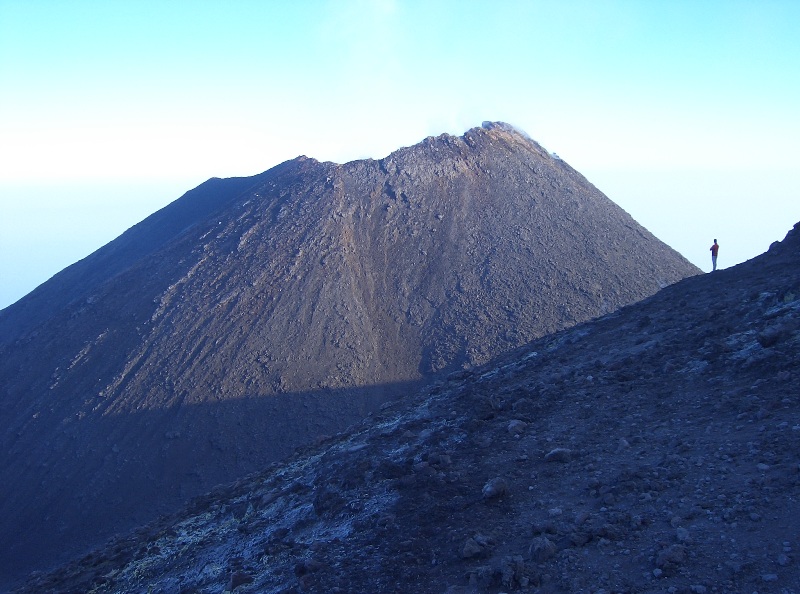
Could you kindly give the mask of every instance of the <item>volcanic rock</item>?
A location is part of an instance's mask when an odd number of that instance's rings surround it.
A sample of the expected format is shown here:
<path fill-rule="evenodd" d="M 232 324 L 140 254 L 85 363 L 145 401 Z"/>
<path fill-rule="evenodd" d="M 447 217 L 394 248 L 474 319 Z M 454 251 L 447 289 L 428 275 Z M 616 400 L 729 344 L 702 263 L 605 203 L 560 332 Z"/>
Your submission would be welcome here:
<path fill-rule="evenodd" d="M 192 497 L 264 467 L 305 443 L 323 442 L 384 403 L 409 396 L 439 374 L 468 370 L 528 342 L 637 301 L 699 270 L 646 231 L 565 163 L 507 124 L 487 124 L 458 137 L 442 135 L 379 159 L 337 165 L 300 157 L 251 178 L 207 181 L 0 313 L 0 479 L 6 487 L 0 505 L 0 543 L 0 576 L 15 576 L 86 551 L 112 535 L 176 510 Z M 759 343 L 742 336 L 744 365 L 760 366 L 794 334 L 791 326 L 773 325 Z M 353 502 L 323 493 L 317 503 L 322 515 L 338 515 Z M 441 472 L 406 471 L 398 481 L 438 484 Z M 543 384 L 525 395 L 535 404 L 553 388 Z M 506 404 L 486 414 L 504 416 Z M 292 497 L 311 488 L 298 483 Z M 714 343 L 713 354 L 727 348 Z M 686 364 L 711 365 L 706 359 Z"/>
<path fill-rule="evenodd" d="M 763 592 L 800 592 L 800 567 L 794 556 L 800 545 L 800 516 L 793 512 L 799 497 L 800 326 L 775 345 L 771 357 L 742 366 L 740 351 L 758 344 L 758 333 L 777 323 L 791 328 L 800 317 L 800 222 L 780 245 L 743 265 L 681 281 L 639 304 L 532 342 L 467 373 L 455 374 L 390 407 L 327 442 L 299 450 L 284 462 L 199 498 L 182 513 L 156 521 L 53 573 L 34 577 L 19 594 L 91 590 L 99 594 L 131 592 L 222 592 L 231 581 L 225 568 L 245 568 L 248 579 L 236 592 L 466 592 Z M 506 427 L 517 411 L 499 410 L 491 403 L 499 397 L 517 401 L 526 394 L 535 407 L 525 438 L 510 436 Z M 394 478 L 440 451 L 450 458 L 444 476 L 422 473 L 413 489 Z M 568 464 L 552 464 L 543 460 L 552 443 L 567 443 L 586 455 Z M 485 500 L 476 492 L 500 473 L 515 485 L 502 499 Z M 349 503 L 318 514 L 311 502 L 321 491 Z M 235 510 L 256 501 L 266 502 L 242 517 Z M 296 570 L 312 561 L 317 569 L 311 579 Z M 630 447 L 616 447 L 623 437 Z"/>

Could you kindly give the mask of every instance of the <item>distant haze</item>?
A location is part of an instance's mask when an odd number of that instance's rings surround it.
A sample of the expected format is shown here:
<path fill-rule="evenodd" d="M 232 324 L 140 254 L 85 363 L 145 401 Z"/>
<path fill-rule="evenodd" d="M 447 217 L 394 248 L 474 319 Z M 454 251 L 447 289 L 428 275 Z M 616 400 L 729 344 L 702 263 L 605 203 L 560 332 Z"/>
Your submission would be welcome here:
<path fill-rule="evenodd" d="M 721 244 L 719 264 L 723 269 L 761 253 L 800 219 L 800 177 L 796 175 L 796 140 L 800 135 L 800 78 L 794 74 L 800 59 L 800 3 L 793 0 L 673 2 L 503 0 L 495 2 L 451 0 L 309 0 L 305 2 L 91 2 L 87 0 L 53 3 L 0 1 L 0 308 L 12 303 L 64 267 L 94 251 L 143 218 L 209 178 L 253 175 L 300 155 L 341 163 L 365 157 L 382 158 L 400 146 L 410 146 L 431 134 L 460 134 L 484 120 L 509 121 L 570 164 L 648 229 L 706 271 L 711 268 L 707 250 L 715 236 Z"/>

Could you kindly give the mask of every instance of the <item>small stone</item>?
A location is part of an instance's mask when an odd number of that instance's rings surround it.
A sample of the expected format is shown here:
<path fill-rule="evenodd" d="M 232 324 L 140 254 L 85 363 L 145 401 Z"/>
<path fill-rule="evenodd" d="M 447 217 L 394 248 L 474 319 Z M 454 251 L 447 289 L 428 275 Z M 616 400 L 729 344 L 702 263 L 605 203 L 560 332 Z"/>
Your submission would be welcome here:
<path fill-rule="evenodd" d="M 519 420 L 515 419 L 510 421 L 507 428 L 509 433 L 518 434 L 523 433 L 528 425 L 526 422 Z"/>
<path fill-rule="evenodd" d="M 544 462 L 563 462 L 561 463 L 569 462 L 572 458 L 572 451 L 567 448 L 555 448 L 546 454 L 544 458 Z"/>
<path fill-rule="evenodd" d="M 505 480 L 499 477 L 497 477 L 489 481 L 482 489 L 482 494 L 484 499 L 491 499 L 499 497 L 506 494 L 508 491 L 508 486 Z"/>
<path fill-rule="evenodd" d="M 531 558 L 538 562 L 542 562 L 548 560 L 556 554 L 557 548 L 555 544 L 545 536 L 541 536 L 534 539 L 529 548 L 529 554 Z"/>
<path fill-rule="evenodd" d="M 484 552 L 485 548 L 478 543 L 474 538 L 468 538 L 464 544 L 462 548 L 461 555 L 462 558 L 466 559 L 478 556 Z"/>
<path fill-rule="evenodd" d="M 311 559 L 302 560 L 295 564 L 294 571 L 298 577 L 306 575 L 310 573 L 314 573 L 322 569 L 323 565 L 318 561 Z"/>
<path fill-rule="evenodd" d="M 767 464 L 763 463 L 759 463 L 757 466 L 758 470 L 764 472 L 764 471 L 768 471 L 770 468 L 771 467 Z"/>
<path fill-rule="evenodd" d="M 782 553 L 778 555 L 777 562 L 780 566 L 784 567 L 788 565 L 789 565 L 790 561 L 789 557 L 786 554 Z"/>
<path fill-rule="evenodd" d="M 660 551 L 656 557 L 656 566 L 663 569 L 667 567 L 680 565 L 686 559 L 686 549 L 683 545 L 677 544 L 668 547 Z"/>
<path fill-rule="evenodd" d="M 778 576 L 779 575 L 770 573 L 771 574 L 764 574 L 760 577 L 762 577 L 762 581 L 767 582 L 773 582 L 778 580 Z"/>
<path fill-rule="evenodd" d="M 229 586 L 229 590 L 234 590 L 238 587 L 243 585 L 252 583 L 254 580 L 254 578 L 248 574 L 238 571 L 232 574 L 230 579 Z"/>
<path fill-rule="evenodd" d="M 687 529 L 682 527 L 678 527 L 676 531 L 676 536 L 678 541 L 682 543 L 688 542 L 690 539 L 690 535 Z"/>
<path fill-rule="evenodd" d="M 655 569 L 654 569 L 652 573 L 655 578 L 658 578 L 662 576 L 663 575 L 663 571 L 661 569 L 657 568 Z"/>
<path fill-rule="evenodd" d="M 704 594 L 707 592 L 707 588 L 705 586 L 701 585 L 691 585 L 690 587 L 690 591 L 694 594 Z"/>

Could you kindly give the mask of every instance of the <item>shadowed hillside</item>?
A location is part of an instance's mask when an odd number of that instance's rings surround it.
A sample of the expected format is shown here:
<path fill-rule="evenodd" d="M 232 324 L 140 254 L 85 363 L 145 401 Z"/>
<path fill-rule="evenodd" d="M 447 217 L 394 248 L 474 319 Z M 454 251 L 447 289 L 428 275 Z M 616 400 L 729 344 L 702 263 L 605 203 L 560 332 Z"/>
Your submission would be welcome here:
<path fill-rule="evenodd" d="M 22 592 L 92 591 L 101 594 L 145 591 L 266 593 L 391 592 L 626 592 L 631 593 L 800 592 L 800 519 L 795 511 L 800 493 L 800 222 L 781 244 L 773 244 L 768 253 L 734 268 L 681 281 L 640 303 L 531 343 L 472 371 L 460 372 L 370 417 L 358 426 L 322 444 L 306 448 L 280 464 L 195 499 L 183 512 L 135 531 L 55 573 L 35 579 Z"/>
<path fill-rule="evenodd" d="M 475 366 L 531 340 L 619 308 L 699 271 L 630 218 L 569 166 L 520 133 L 503 124 L 487 124 L 458 138 L 442 134 L 384 158 L 337 165 L 300 157 L 254 177 L 208 181 L 0 313 L 1 480 L 11 488 L 0 503 L 0 529 L 16 538 L 3 541 L 0 557 L 4 576 L 44 567 L 183 504 L 189 497 L 258 469 L 299 446 L 344 428 L 388 400 L 406 396 L 436 374 Z"/>

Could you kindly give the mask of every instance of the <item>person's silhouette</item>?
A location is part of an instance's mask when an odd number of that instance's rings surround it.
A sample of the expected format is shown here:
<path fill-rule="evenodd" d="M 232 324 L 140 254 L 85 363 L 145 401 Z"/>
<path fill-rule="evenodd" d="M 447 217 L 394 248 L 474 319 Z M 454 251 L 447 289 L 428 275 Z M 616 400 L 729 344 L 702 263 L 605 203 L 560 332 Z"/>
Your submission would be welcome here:
<path fill-rule="evenodd" d="M 718 242 L 717 244 L 717 239 L 714 239 L 714 242 L 710 249 L 712 258 L 712 271 L 715 271 L 717 266 L 717 258 L 719 247 Z"/>

